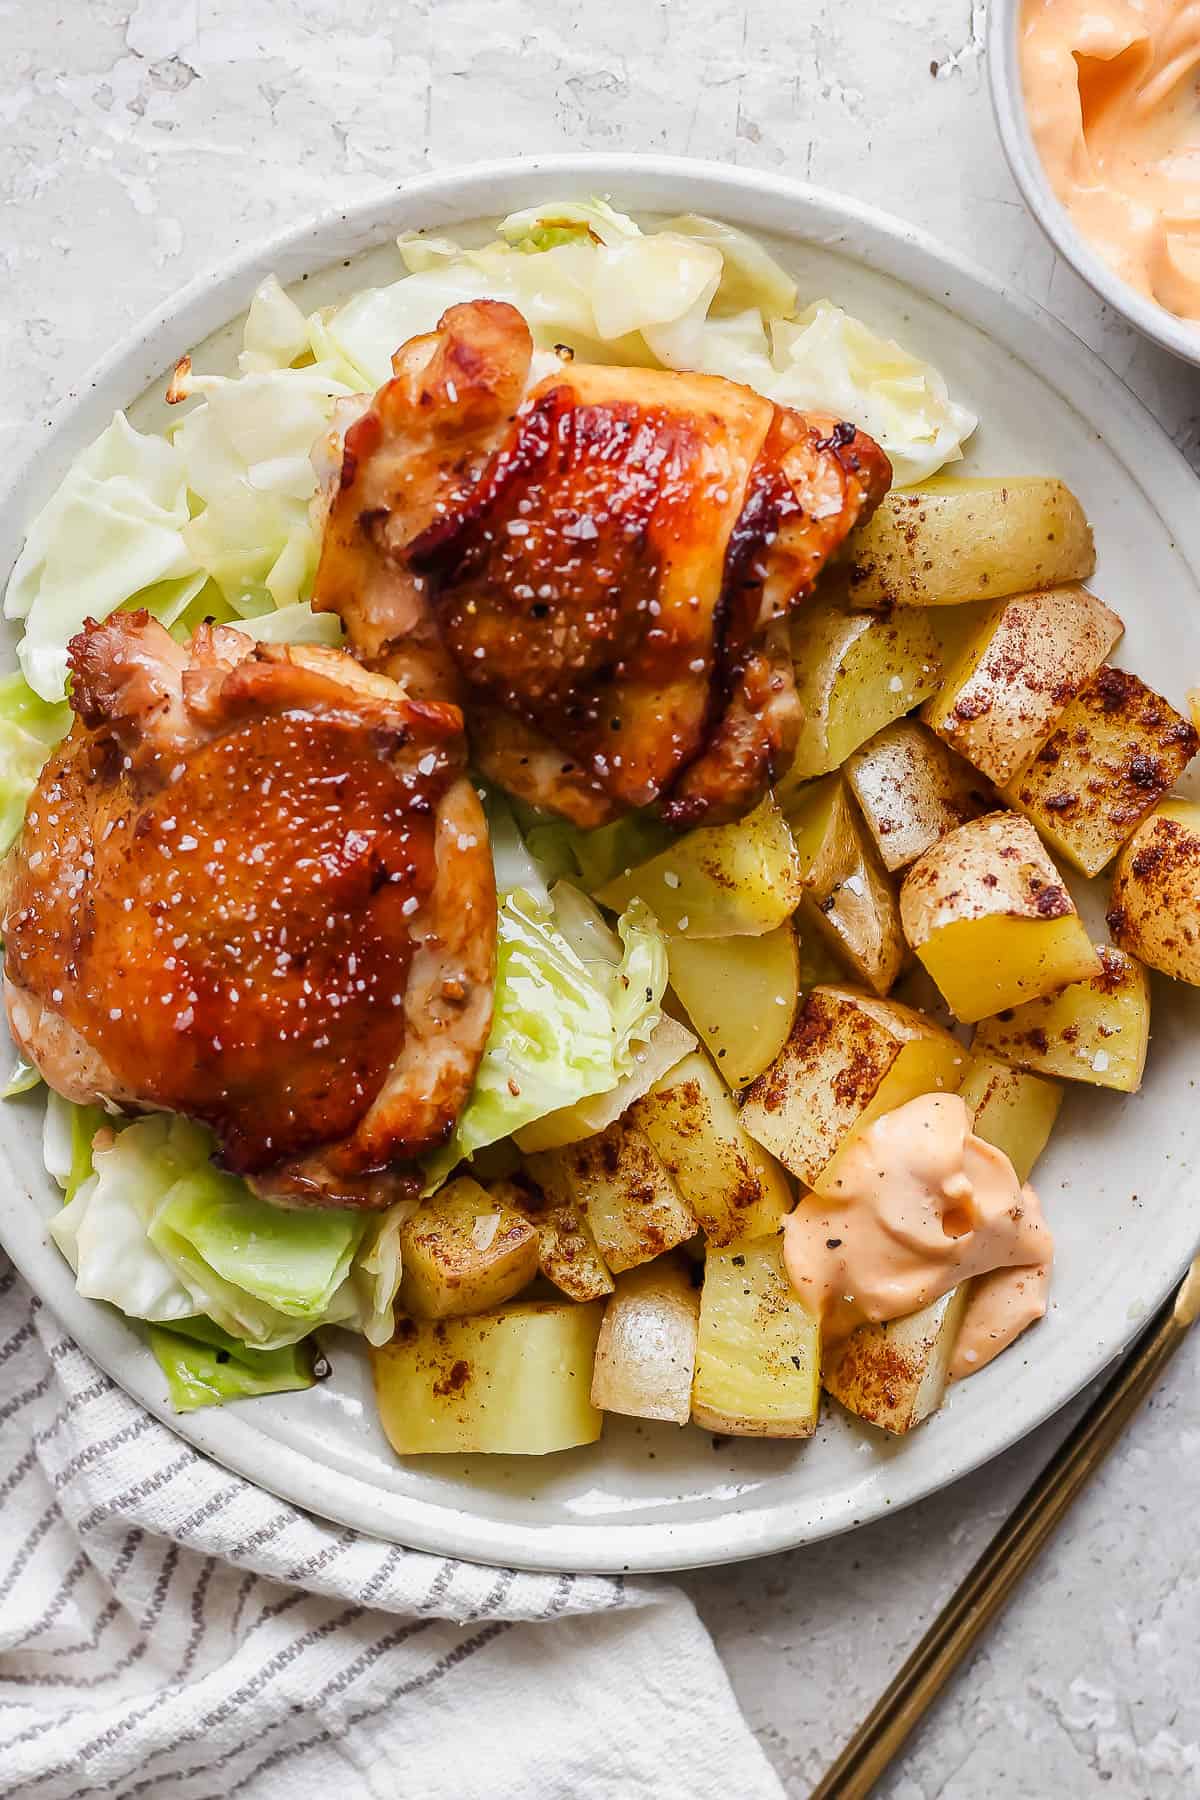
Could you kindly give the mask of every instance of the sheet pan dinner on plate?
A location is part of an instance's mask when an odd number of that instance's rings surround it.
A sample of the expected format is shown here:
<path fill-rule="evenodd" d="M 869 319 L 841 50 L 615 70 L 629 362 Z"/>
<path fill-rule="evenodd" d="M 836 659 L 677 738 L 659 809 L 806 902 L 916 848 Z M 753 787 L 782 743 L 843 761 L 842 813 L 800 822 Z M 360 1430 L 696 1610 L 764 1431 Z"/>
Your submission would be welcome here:
<path fill-rule="evenodd" d="M 754 1554 L 838 1531 L 931 1491 L 1012 1443 L 1111 1361 L 1194 1248 L 1172 1172 L 1197 1149 L 1190 1079 L 1200 967 L 1195 598 L 1200 551 L 1192 474 L 1128 391 L 1063 327 L 896 220 L 782 179 L 656 156 L 532 158 L 431 177 L 278 238 L 189 289 L 99 367 L 16 477 L 0 512 L 12 654 L 0 687 L 5 999 L 14 1048 L 0 1128 L 10 1179 L 0 1232 L 14 1260 L 83 1346 L 148 1408 L 228 1467 L 333 1519 L 422 1548 L 543 1569 L 664 1568 Z"/>

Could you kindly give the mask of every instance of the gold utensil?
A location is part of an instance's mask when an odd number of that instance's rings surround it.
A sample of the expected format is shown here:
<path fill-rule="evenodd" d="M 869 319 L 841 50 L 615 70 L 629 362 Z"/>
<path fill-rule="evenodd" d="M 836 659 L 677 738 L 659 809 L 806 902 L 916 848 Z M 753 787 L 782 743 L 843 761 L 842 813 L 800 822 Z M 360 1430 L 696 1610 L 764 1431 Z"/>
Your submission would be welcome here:
<path fill-rule="evenodd" d="M 991 1620 L 998 1614 L 1080 1491 L 1115 1443 L 1200 1312 L 1200 1255 L 1182 1281 L 998 1531 L 830 1769 L 812 1791 L 811 1800 L 865 1800 Z"/>

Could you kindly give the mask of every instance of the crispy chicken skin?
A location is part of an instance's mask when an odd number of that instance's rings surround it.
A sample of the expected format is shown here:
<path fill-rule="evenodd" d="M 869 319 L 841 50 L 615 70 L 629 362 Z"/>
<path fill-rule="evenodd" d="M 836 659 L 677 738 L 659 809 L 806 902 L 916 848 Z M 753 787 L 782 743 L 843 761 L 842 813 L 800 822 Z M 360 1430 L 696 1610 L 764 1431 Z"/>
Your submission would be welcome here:
<path fill-rule="evenodd" d="M 449 308 L 435 333 L 409 341 L 394 357 L 395 374 L 347 433 L 318 572 L 315 605 L 339 612 L 360 655 L 421 694 L 454 697 L 464 706 L 475 761 L 483 772 L 520 797 L 591 828 L 652 802 L 675 824 L 710 823 L 742 815 L 789 764 L 801 722 L 785 630 L 788 613 L 811 589 L 826 559 L 886 492 L 892 471 L 880 448 L 848 424 L 779 407 L 748 388 L 717 377 L 565 362 L 527 391 L 533 346 L 521 314 L 503 302 L 478 301 Z"/>
<path fill-rule="evenodd" d="M 486 828 L 476 792 L 466 777 L 461 714 L 450 704 L 414 700 L 337 650 L 258 645 L 241 632 L 203 626 L 185 649 L 144 613 L 116 614 L 102 626 L 90 622 L 70 644 L 75 725 L 40 775 L 12 861 L 4 922 L 7 1009 L 15 1036 L 51 1086 L 74 1100 L 181 1111 L 212 1126 L 224 1164 L 284 1203 L 379 1207 L 413 1185 L 409 1160 L 446 1139 L 469 1092 L 491 1021 L 496 898 Z"/>

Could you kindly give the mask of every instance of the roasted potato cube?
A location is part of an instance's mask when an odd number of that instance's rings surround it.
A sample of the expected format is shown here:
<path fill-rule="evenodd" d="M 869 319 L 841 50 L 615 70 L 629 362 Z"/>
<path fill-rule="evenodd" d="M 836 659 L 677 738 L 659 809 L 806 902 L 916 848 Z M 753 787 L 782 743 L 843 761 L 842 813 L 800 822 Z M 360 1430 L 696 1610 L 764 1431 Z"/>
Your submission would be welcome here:
<path fill-rule="evenodd" d="M 848 1338 L 825 1352 L 821 1378 L 826 1391 L 856 1416 L 895 1435 L 907 1433 L 937 1409 L 943 1398 L 953 1351 L 965 1309 L 970 1284 L 965 1282 L 914 1314 L 891 1321 L 862 1325 Z"/>
<path fill-rule="evenodd" d="M 697 1351 L 700 1296 L 685 1266 L 666 1256 L 624 1273 L 606 1307 L 596 1349 L 591 1391 L 592 1404 L 602 1410 L 684 1425 L 689 1421 Z"/>
<path fill-rule="evenodd" d="M 1149 1042 L 1150 994 L 1145 970 L 1136 960 L 1117 949 L 1105 945 L 1099 949 L 1100 973 L 1091 979 L 1075 982 L 1054 995 L 1033 1000 L 981 1023 L 972 1048 L 1024 1069 L 1130 1093 L 1140 1086 Z"/>
<path fill-rule="evenodd" d="M 822 935 L 850 973 L 879 996 L 887 993 L 900 973 L 906 953 L 895 890 L 863 826 L 842 775 L 833 774 L 802 789 L 789 815 L 805 886 L 798 917 L 802 931 Z"/>
<path fill-rule="evenodd" d="M 777 790 L 782 804 L 788 805 L 799 784 L 840 766 L 848 754 L 888 723 L 906 713 L 937 690 L 943 673 L 935 636 L 927 614 L 915 609 L 880 617 L 848 610 L 819 598 L 808 602 L 796 615 L 790 632 L 797 687 L 805 714 L 795 759 Z"/>
<path fill-rule="evenodd" d="M 956 829 L 911 866 L 901 887 L 900 908 L 905 935 L 957 1019 L 970 1023 L 1100 972 L 1099 960 L 1060 875 L 1029 822 L 1010 813 L 991 813 Z"/>
<path fill-rule="evenodd" d="M 745 1131 L 728 1090 L 706 1056 L 698 1052 L 689 1056 L 633 1108 L 632 1121 L 647 1136 L 711 1243 L 723 1244 L 741 1237 L 754 1237 L 776 1232 L 795 1201 L 784 1172 Z"/>
<path fill-rule="evenodd" d="M 1090 576 L 1096 563 L 1091 531 L 1079 502 L 1059 480 L 1043 477 L 1020 476 L 1003 479 L 943 479 L 921 489 L 889 493 L 870 520 L 850 536 L 846 548 L 844 590 L 853 605 L 863 607 L 954 605 L 1082 580 Z"/>
<path fill-rule="evenodd" d="M 502 1203 L 473 1179 L 460 1176 L 422 1204 L 400 1229 L 400 1241 L 403 1273 L 398 1296 L 399 1310 L 419 1318 L 438 1319 L 487 1311 L 508 1300 L 532 1280 L 538 1268 L 538 1240 L 536 1231 L 521 1213 Z"/>
<path fill-rule="evenodd" d="M 473 1452 L 540 1455 L 597 1441 L 604 1418 L 589 1400 L 593 1361 L 603 1310 L 601 1303 L 515 1302 L 498 1310 L 470 1317 L 432 1321 L 400 1320 L 395 1338 L 370 1353 L 381 1425 L 399 1455 Z"/>
<path fill-rule="evenodd" d="M 592 1138 L 526 1158 L 526 1166 L 536 1182 L 556 1204 L 573 1202 L 587 1223 L 604 1262 L 615 1273 L 650 1260 L 694 1235 L 698 1224 L 671 1175 L 643 1132 L 623 1118 Z"/>
<path fill-rule="evenodd" d="M 789 1283 L 782 1259 L 782 1236 L 777 1235 L 708 1248 L 701 1299 L 696 1371 L 692 1396 L 692 1421 L 708 1430 L 734 1435 L 788 1438 L 810 1436 L 815 1428 L 819 1406 L 820 1329 L 817 1320 L 807 1311 Z"/>
<path fill-rule="evenodd" d="M 1008 1155 L 1020 1182 L 1025 1184 L 1046 1145 L 1062 1103 L 1063 1089 L 1055 1082 L 1015 1068 L 986 1055 L 973 1053 L 968 1061 L 966 1076 L 958 1093 L 974 1113 L 974 1133 Z"/>
<path fill-rule="evenodd" d="M 1200 984 L 1200 804 L 1174 798 L 1163 803 L 1143 822 L 1120 855 L 1114 874 L 1108 925 L 1117 944 L 1155 970 L 1192 984 Z"/>
<path fill-rule="evenodd" d="M 734 1089 L 745 1085 L 771 1063 L 789 1034 L 798 1002 L 800 972 L 796 936 L 790 920 L 768 933 L 719 941 L 671 937 L 668 941 L 671 986 L 710 1055 L 718 1062 L 725 1081 Z"/>
<path fill-rule="evenodd" d="M 844 772 L 885 868 L 891 873 L 908 865 L 953 829 L 995 807 L 995 795 L 986 779 L 916 719 L 904 718 L 884 728 L 847 759 Z"/>
<path fill-rule="evenodd" d="M 567 1198 L 551 1199 L 529 1174 L 521 1173 L 491 1185 L 489 1190 L 495 1200 L 527 1217 L 538 1236 L 538 1272 L 571 1299 L 582 1302 L 608 1295 L 613 1292 L 613 1279 L 599 1253 L 589 1227 L 573 1202 Z"/>
<path fill-rule="evenodd" d="M 881 1115 L 926 1092 L 957 1090 L 965 1069 L 966 1051 L 949 1033 L 912 1009 L 844 987 L 816 987 L 805 1000 L 788 1044 L 775 1064 L 748 1089 L 739 1117 L 744 1129 L 810 1187 L 827 1191 L 836 1178 L 838 1159 L 853 1135 Z"/>
<path fill-rule="evenodd" d="M 637 896 L 646 901 L 666 931 L 690 938 L 720 938 L 771 932 L 789 917 L 800 899 L 799 869 L 792 837 L 777 803 L 768 795 L 753 812 L 735 823 L 703 828 L 687 833 L 658 855 L 609 881 L 596 894 L 602 904 L 619 913 Z"/>
<path fill-rule="evenodd" d="M 968 642 L 939 691 L 923 708 L 923 717 L 933 730 L 999 787 L 1008 783 L 1030 760 L 1055 729 L 1074 695 L 1094 676 L 1124 630 L 1119 617 L 1083 587 L 1067 586 L 1013 596 L 989 608 L 977 633 Z"/>
<path fill-rule="evenodd" d="M 1063 713 L 1057 729 L 1028 764 L 1005 788 L 1002 798 L 1033 821 L 1053 852 L 1089 876 L 1097 875 L 1180 776 L 1200 745 L 1196 730 L 1180 713 L 1133 674 L 1106 665 Z"/>

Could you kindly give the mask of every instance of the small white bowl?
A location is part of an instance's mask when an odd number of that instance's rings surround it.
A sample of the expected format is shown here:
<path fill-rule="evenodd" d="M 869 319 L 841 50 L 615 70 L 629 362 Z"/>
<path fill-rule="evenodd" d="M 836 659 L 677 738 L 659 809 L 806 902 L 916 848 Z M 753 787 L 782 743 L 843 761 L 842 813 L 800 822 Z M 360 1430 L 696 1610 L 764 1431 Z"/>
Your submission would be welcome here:
<path fill-rule="evenodd" d="M 1200 365 L 1200 324 L 1181 320 L 1128 284 L 1104 261 L 1077 228 L 1051 186 L 1029 126 L 1020 67 L 1019 34 L 1022 0 L 989 0 L 987 30 L 987 59 L 993 109 L 1007 160 L 1025 202 L 1054 248 L 1111 308 L 1156 345 L 1195 365 Z"/>

